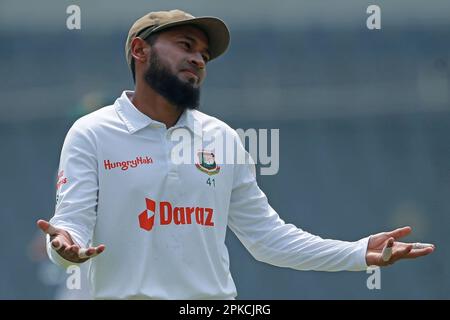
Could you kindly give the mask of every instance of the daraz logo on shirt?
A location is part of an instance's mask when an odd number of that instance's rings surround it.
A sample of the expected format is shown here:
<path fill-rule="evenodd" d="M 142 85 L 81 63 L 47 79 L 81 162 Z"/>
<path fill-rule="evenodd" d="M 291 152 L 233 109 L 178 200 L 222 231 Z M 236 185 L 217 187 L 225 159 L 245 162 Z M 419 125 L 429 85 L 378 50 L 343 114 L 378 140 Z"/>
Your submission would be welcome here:
<path fill-rule="evenodd" d="M 159 226 L 167 225 L 171 224 L 180 225 L 196 223 L 200 225 L 209 226 L 214 226 L 213 217 L 213 208 L 193 207 L 173 207 L 170 202 L 163 201 L 159 203 Z M 157 204 L 154 200 L 145 198 L 146 204 L 146 209 L 138 215 L 140 227 L 145 230 L 151 231 L 155 223 L 156 210 Z"/>

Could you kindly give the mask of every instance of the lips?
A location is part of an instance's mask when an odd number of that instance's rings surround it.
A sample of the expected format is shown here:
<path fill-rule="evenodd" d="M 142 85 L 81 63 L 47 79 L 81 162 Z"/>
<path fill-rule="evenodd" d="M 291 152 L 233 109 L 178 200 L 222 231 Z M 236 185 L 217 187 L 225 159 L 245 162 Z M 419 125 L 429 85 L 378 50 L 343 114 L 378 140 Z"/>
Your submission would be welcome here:
<path fill-rule="evenodd" d="M 199 77 L 198 73 L 197 73 L 194 71 L 189 69 L 185 69 L 181 71 L 189 74 L 190 74 L 194 76 L 198 79 L 199 79 Z"/>

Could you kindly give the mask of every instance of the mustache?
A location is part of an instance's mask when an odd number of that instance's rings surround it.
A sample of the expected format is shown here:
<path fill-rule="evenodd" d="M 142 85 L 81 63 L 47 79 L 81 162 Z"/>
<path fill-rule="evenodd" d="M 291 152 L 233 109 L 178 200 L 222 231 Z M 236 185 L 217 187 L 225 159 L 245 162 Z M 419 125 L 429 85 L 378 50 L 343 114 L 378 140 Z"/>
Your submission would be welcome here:
<path fill-rule="evenodd" d="M 179 70 L 183 71 L 187 71 L 191 72 L 197 76 L 198 77 L 199 77 L 204 73 L 204 69 L 202 68 L 197 67 L 190 64 L 185 64 L 181 66 Z"/>

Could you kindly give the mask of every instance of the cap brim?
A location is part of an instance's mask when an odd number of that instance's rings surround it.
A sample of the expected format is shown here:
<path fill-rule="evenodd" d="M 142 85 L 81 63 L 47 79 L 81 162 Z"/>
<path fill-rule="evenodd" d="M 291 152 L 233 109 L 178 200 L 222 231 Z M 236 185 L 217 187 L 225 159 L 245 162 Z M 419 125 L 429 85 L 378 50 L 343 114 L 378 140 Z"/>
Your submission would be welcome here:
<path fill-rule="evenodd" d="M 150 34 L 153 34 L 160 31 L 177 26 L 187 25 L 191 25 L 195 26 L 199 28 L 206 33 L 209 42 L 208 47 L 210 54 L 210 60 L 214 59 L 221 55 L 227 50 L 230 40 L 230 35 L 229 31 L 227 27 L 223 21 L 215 17 L 198 17 L 196 18 L 168 23 L 159 26 L 152 30 Z"/>

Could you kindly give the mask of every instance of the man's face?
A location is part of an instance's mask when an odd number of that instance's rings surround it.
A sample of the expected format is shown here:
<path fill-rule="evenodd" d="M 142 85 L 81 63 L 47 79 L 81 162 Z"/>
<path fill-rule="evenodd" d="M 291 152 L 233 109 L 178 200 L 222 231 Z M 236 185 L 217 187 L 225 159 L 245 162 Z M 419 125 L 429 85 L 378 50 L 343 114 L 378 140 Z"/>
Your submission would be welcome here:
<path fill-rule="evenodd" d="M 167 99 L 167 100 L 181 109 L 191 108 L 197 108 L 199 104 L 200 91 L 200 87 L 206 75 L 205 65 L 209 59 L 208 46 L 208 40 L 205 34 L 200 30 L 191 26 L 183 26 L 169 29 L 160 33 L 151 49 L 148 68 L 144 75 L 146 82 L 157 92 Z"/>

